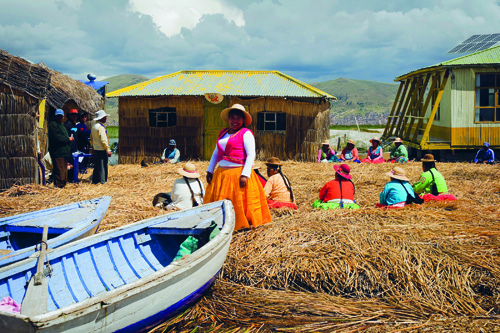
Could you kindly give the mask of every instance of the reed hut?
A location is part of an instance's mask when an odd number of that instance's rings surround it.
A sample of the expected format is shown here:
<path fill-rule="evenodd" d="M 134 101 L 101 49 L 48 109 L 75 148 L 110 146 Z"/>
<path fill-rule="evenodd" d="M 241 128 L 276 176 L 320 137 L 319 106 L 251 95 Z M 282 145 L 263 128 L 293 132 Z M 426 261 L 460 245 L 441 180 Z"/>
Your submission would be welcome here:
<path fill-rule="evenodd" d="M 66 111 L 72 108 L 76 108 L 93 114 L 100 108 L 102 99 L 93 89 L 80 82 L 70 78 L 41 64 L 33 64 L 21 58 L 13 56 L 4 51 L 0 50 L 0 190 L 5 190 L 16 184 L 24 184 L 37 183 L 39 179 L 37 156 L 39 150 L 43 156 L 47 150 L 47 123 L 53 116 L 55 109 L 60 108 Z"/>
<path fill-rule="evenodd" d="M 254 120 L 249 128 L 254 132 L 256 140 L 257 157 L 263 159 L 272 156 L 287 159 L 313 161 L 321 141 L 329 137 L 329 126 L 330 100 L 335 98 L 329 94 L 277 71 L 230 71 L 207 70 L 203 71 L 181 71 L 108 93 L 107 97 L 118 97 L 119 127 L 119 163 L 137 163 L 142 160 L 157 161 L 171 138 L 175 139 L 181 152 L 181 159 L 209 159 L 215 147 L 219 131 L 227 125 L 220 119 L 220 112 L 231 105 L 237 103 L 244 105 Z"/>
<path fill-rule="evenodd" d="M 443 160 L 453 159 L 457 156 L 470 158 L 474 152 L 482 146 L 485 141 L 490 143 L 491 148 L 500 149 L 500 45 L 437 64 L 419 69 L 395 78 L 400 84 L 382 139 L 389 140 L 399 136 L 410 149 L 410 155 L 418 158 L 426 151 L 431 151 Z"/>

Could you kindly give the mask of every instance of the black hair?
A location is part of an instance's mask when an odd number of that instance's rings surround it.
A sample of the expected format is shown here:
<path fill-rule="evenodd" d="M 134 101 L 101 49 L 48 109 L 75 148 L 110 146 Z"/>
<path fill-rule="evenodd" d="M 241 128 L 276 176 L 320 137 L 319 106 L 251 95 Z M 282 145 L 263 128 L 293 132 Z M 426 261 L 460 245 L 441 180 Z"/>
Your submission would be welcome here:
<path fill-rule="evenodd" d="M 267 182 L 267 179 L 260 173 L 258 169 L 254 169 L 254 171 L 258 176 L 262 178 Z"/>
<path fill-rule="evenodd" d="M 433 169 L 431 168 L 436 168 L 437 171 L 436 165 L 435 167 L 435 162 L 433 161 L 427 162 L 423 161 L 425 162 L 422 162 L 424 167 L 428 170 Z"/>
<path fill-rule="evenodd" d="M 294 201 L 294 197 L 292 187 L 291 189 L 291 184 L 288 178 L 283 174 L 281 170 L 281 166 L 274 165 L 270 165 L 274 168 L 277 169 L 278 172 L 281 176 L 286 186 L 290 193 L 290 198 L 292 203 Z"/>

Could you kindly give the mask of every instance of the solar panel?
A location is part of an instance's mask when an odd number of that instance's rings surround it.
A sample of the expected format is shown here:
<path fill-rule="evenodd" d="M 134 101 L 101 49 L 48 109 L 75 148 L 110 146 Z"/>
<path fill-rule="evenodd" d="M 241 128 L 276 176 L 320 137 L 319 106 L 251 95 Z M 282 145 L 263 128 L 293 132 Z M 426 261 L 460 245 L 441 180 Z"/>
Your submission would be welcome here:
<path fill-rule="evenodd" d="M 464 41 L 447 52 L 448 54 L 453 53 L 469 53 L 484 50 L 493 46 L 500 45 L 500 33 L 494 33 L 496 34 L 473 35 Z"/>

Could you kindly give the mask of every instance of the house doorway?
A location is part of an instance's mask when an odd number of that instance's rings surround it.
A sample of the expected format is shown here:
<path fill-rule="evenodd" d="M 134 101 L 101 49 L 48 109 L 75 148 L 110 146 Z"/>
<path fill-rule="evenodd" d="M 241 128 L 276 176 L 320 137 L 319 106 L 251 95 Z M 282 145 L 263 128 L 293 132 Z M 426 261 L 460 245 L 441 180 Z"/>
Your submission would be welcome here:
<path fill-rule="evenodd" d="M 213 104 L 205 99 L 204 102 L 204 113 L 203 146 L 203 156 L 204 160 L 210 160 L 211 157 L 217 142 L 219 132 L 228 125 L 221 119 L 220 112 L 229 106 L 229 99 L 225 98 L 222 102 L 218 104 Z"/>

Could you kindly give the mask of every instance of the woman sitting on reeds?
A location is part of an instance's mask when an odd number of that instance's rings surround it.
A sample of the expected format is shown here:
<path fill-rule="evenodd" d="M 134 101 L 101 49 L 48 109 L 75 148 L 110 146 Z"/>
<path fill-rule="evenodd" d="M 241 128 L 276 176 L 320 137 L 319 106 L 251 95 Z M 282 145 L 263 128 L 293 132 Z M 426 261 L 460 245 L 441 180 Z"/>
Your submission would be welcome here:
<path fill-rule="evenodd" d="M 317 161 L 318 163 L 323 162 L 321 163 L 337 162 L 338 160 L 333 149 L 330 148 L 330 143 L 328 139 L 322 142 L 322 147 L 318 150 Z"/>
<path fill-rule="evenodd" d="M 231 107 L 224 109 L 221 113 L 221 117 L 229 126 L 220 132 L 207 172 L 206 180 L 208 184 L 204 201 L 206 203 L 227 199 L 231 200 L 235 211 L 235 230 L 244 228 L 257 227 L 272 220 L 262 185 L 252 168 L 255 158 L 255 140 L 252 131 L 245 127 L 252 123 L 252 117 L 241 104 L 235 104 Z M 219 163 L 219 168 L 214 172 L 214 168 Z"/>
<path fill-rule="evenodd" d="M 387 174 L 391 179 L 385 186 L 383 190 L 380 194 L 380 203 L 376 204 L 377 207 L 382 208 L 401 208 L 408 204 L 413 203 L 420 203 L 419 201 L 415 202 L 416 196 L 410 184 L 408 179 L 405 174 L 405 170 L 399 167 L 395 167 Z"/>
<path fill-rule="evenodd" d="M 341 208 L 352 209 L 359 209 L 360 207 L 356 203 L 354 199 L 355 191 L 355 187 L 352 181 L 352 177 L 350 174 L 350 167 L 346 164 L 334 165 L 333 167 L 335 171 L 335 179 L 330 181 L 323 186 L 320 191 L 319 196 L 320 199 L 315 201 L 313 204 L 313 208 L 328 209 L 337 209 Z"/>
<path fill-rule="evenodd" d="M 289 179 L 282 173 L 281 169 L 282 163 L 277 157 L 271 157 L 266 161 L 268 179 L 265 185 L 264 190 L 267 199 L 268 205 L 270 209 L 277 208 L 289 208 L 297 210 L 298 209 L 295 203 L 293 192 Z"/>
<path fill-rule="evenodd" d="M 348 142 L 346 146 L 342 151 L 340 156 L 339 161 L 344 162 L 353 162 L 360 163 L 358 152 L 357 148 L 355 148 L 355 141 L 351 140 L 348 140 Z"/>
<path fill-rule="evenodd" d="M 367 157 L 360 162 L 367 163 L 383 163 L 386 161 L 384 160 L 382 147 L 380 145 L 380 139 L 377 137 L 375 137 L 368 141 L 373 145 L 369 147 Z"/>
<path fill-rule="evenodd" d="M 448 191 L 445 179 L 437 169 L 436 169 L 434 156 L 431 154 L 427 154 L 421 159 L 423 172 L 420 177 L 419 181 L 413 184 L 413 190 L 420 195 L 425 202 L 430 201 L 457 200 L 453 195 L 448 194 Z"/>

